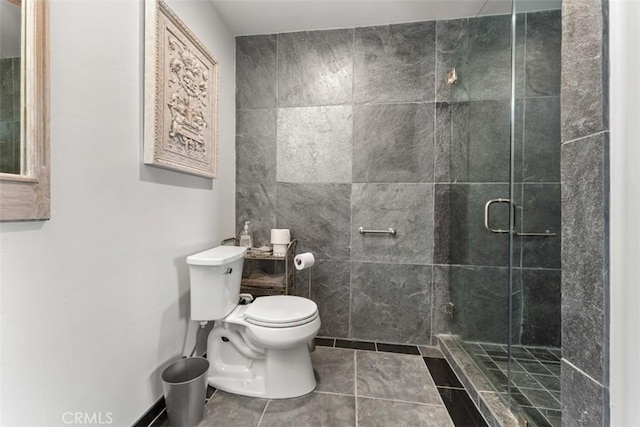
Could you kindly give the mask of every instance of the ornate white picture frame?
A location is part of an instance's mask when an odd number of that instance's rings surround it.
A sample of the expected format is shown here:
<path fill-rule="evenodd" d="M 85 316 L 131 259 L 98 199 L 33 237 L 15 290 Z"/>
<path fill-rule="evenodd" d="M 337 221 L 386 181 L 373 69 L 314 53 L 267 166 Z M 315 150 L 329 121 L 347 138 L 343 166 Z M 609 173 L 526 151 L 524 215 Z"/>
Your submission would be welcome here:
<path fill-rule="evenodd" d="M 218 61 L 168 6 L 161 0 L 145 0 L 145 62 L 144 163 L 209 178 L 217 178 L 217 128 L 218 116 L 217 89 Z"/>

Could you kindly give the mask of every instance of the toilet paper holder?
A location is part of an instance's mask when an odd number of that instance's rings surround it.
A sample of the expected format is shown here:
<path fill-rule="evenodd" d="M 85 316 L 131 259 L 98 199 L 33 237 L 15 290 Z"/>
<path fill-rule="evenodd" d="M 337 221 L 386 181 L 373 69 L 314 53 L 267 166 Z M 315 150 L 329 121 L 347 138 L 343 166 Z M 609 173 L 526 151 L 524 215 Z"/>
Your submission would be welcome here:
<path fill-rule="evenodd" d="M 392 227 L 388 229 L 384 230 L 372 230 L 366 229 L 363 227 L 359 227 L 358 231 L 359 231 L 360 234 L 386 234 L 395 235 L 396 233 L 396 229 Z"/>

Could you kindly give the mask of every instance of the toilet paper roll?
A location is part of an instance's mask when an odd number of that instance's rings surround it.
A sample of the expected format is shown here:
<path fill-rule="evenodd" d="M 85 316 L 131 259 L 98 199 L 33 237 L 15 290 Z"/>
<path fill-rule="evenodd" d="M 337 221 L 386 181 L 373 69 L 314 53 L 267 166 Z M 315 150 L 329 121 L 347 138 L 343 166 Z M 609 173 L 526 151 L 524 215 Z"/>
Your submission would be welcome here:
<path fill-rule="evenodd" d="M 276 256 L 280 256 L 284 257 L 285 256 L 287 252 L 288 244 L 280 244 L 274 243 L 273 246 L 273 255 Z"/>
<path fill-rule="evenodd" d="M 290 242 L 291 238 L 290 230 L 288 229 L 271 229 L 271 243 L 274 244 L 287 244 Z"/>
<path fill-rule="evenodd" d="M 311 267 L 315 264 L 315 259 L 313 254 L 309 252 L 297 255 L 294 259 L 294 263 L 297 270 L 303 270 Z"/>

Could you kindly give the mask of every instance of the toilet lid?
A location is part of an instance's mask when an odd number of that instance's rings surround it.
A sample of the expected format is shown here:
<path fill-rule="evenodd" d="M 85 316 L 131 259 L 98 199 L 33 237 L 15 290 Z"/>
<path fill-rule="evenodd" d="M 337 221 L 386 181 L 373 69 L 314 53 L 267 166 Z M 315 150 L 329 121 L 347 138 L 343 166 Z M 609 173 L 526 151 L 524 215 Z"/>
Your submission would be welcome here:
<path fill-rule="evenodd" d="M 256 325 L 276 327 L 295 326 L 306 323 L 317 317 L 317 305 L 312 301 L 305 298 L 293 296 L 277 295 L 279 296 L 270 296 L 260 297 L 250 304 L 244 314 L 247 321 Z"/>

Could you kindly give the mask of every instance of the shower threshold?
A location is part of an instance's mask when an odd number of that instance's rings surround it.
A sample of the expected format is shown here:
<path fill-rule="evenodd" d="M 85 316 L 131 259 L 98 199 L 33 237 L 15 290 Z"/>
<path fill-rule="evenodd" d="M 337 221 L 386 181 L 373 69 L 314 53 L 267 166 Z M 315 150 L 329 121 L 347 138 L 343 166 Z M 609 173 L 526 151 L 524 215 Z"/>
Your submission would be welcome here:
<path fill-rule="evenodd" d="M 525 425 L 532 426 L 555 427 L 561 425 L 560 397 L 560 352 L 556 349 L 516 346 L 512 348 L 511 380 L 512 412 L 509 408 L 506 398 L 508 384 L 507 375 L 507 359 L 506 347 L 498 344 L 460 342 L 456 337 L 449 335 L 438 335 L 440 346 L 446 358 L 467 389 L 472 399 L 484 417 L 490 425 L 513 426 Z M 527 420 L 527 424 L 521 423 L 513 416 L 514 411 L 523 420 Z"/>

